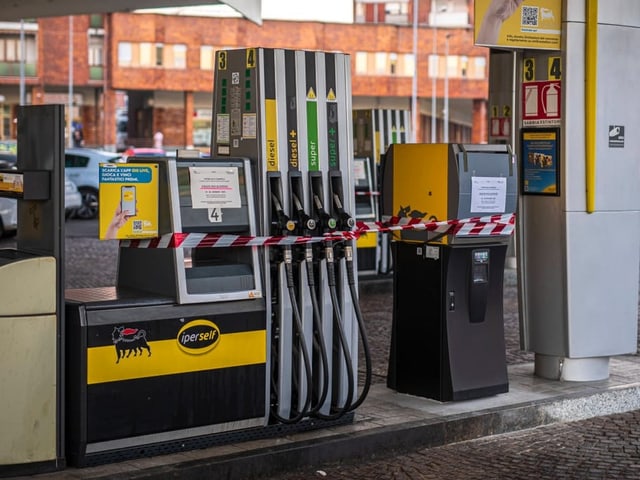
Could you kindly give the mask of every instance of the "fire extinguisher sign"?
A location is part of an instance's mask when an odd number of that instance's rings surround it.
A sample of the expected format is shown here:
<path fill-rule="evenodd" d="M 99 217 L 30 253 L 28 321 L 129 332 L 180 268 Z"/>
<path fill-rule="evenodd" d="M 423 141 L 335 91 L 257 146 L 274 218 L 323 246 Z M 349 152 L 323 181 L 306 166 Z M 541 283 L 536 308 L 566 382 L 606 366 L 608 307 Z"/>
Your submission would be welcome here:
<path fill-rule="evenodd" d="M 560 125 L 561 119 L 561 81 L 531 81 L 522 84 L 522 104 L 523 126 L 556 126 Z"/>

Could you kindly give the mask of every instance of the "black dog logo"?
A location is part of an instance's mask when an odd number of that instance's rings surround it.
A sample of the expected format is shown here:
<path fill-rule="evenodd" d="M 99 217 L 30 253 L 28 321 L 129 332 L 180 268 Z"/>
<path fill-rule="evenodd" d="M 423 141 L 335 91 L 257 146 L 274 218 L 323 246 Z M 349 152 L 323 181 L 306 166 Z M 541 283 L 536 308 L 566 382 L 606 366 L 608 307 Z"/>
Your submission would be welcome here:
<path fill-rule="evenodd" d="M 116 363 L 119 363 L 120 359 L 129 357 L 133 353 L 136 357 L 139 353 L 142 354 L 143 348 L 147 350 L 149 356 L 151 356 L 151 350 L 146 339 L 146 331 L 142 329 L 130 328 L 126 328 L 123 326 L 115 327 L 112 333 L 112 339 L 116 349 L 117 359 Z"/>
<path fill-rule="evenodd" d="M 416 218 L 420 219 L 425 217 L 427 214 L 427 212 L 423 212 L 416 210 L 411 210 L 411 207 L 409 206 L 406 207 L 400 206 L 400 208 L 397 216 L 401 218 L 405 217 Z"/>

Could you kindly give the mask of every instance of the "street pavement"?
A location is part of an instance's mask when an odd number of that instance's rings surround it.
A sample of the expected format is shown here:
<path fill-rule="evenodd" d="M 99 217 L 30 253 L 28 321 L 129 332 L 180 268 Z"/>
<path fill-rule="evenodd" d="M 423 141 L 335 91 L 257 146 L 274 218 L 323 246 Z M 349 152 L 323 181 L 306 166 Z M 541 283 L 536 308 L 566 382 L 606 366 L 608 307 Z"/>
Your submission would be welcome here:
<path fill-rule="evenodd" d="M 376 479 L 415 480 L 579 480 L 638 480 L 640 476 L 640 411 L 635 411 L 593 418 L 588 420 L 558 423 L 436 447 L 419 449 L 409 452 L 398 452 L 390 447 L 389 453 L 379 453 L 368 459 L 317 466 L 271 477 L 270 480 L 305 480 L 325 478 L 335 480 L 372 480 Z"/>
<path fill-rule="evenodd" d="M 170 478 L 287 480 L 321 478 L 357 480 L 388 479 L 581 479 L 640 479 L 640 359 L 635 355 L 624 356 L 612 363 L 611 380 L 596 382 L 548 382 L 537 379 L 531 373 L 533 354 L 520 350 L 519 342 L 516 270 L 507 268 L 505 272 L 504 297 L 505 340 L 511 392 L 468 406 L 466 401 L 447 404 L 395 394 L 385 387 L 392 314 L 392 282 L 390 278 L 360 281 L 360 304 L 366 323 L 367 337 L 372 354 L 373 384 L 369 397 L 358 411 L 362 410 L 352 428 L 329 429 L 252 444 L 241 452 L 214 447 L 186 456 L 160 456 L 142 461 L 37 475 L 31 478 L 52 480 L 84 478 L 101 479 L 159 479 Z M 88 288 L 114 285 L 116 272 L 117 241 L 97 241 L 97 223 L 93 221 L 68 220 L 66 224 L 66 288 Z M 507 397 L 520 394 L 520 384 L 530 387 L 538 396 L 517 398 L 512 405 L 507 405 Z M 432 439 L 431 427 L 438 428 L 443 439 Z M 11 247 L 11 240 L 2 240 L 0 248 Z M 388 425 L 369 429 L 374 421 Z"/>

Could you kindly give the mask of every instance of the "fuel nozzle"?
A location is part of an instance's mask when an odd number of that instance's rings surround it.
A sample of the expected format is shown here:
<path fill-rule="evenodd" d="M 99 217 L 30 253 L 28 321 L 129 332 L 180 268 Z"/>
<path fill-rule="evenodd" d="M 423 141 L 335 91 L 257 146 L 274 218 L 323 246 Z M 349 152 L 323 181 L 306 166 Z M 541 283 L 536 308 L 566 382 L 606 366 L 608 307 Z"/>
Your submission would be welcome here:
<path fill-rule="evenodd" d="M 340 199 L 339 195 L 335 194 L 333 196 L 334 201 L 335 211 L 338 215 L 338 224 L 343 231 L 350 230 L 355 226 L 355 219 L 344 210 L 342 203 Z"/>
<path fill-rule="evenodd" d="M 307 233 L 311 232 L 315 230 L 317 226 L 316 221 L 304 211 L 303 207 L 297 195 L 292 193 L 292 197 L 297 217 L 298 227 L 301 233 Z"/>
<path fill-rule="evenodd" d="M 335 230 L 337 226 L 337 222 L 335 218 L 334 218 L 325 211 L 322 202 L 318 196 L 314 194 L 313 199 L 315 206 L 316 211 L 319 219 L 320 225 L 324 231 L 331 231 Z"/>
<path fill-rule="evenodd" d="M 292 233 L 295 229 L 295 223 L 286 215 L 278 198 L 275 194 L 271 194 L 273 207 L 276 217 L 276 226 L 279 231 L 285 234 Z"/>

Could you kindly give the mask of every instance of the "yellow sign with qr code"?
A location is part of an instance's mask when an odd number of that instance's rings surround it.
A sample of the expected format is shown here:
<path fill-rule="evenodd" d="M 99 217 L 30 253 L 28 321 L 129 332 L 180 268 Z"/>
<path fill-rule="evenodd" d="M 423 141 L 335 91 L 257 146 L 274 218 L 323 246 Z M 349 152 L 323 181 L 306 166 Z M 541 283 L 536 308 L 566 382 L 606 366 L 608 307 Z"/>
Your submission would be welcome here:
<path fill-rule="evenodd" d="M 158 236 L 158 164 L 120 164 L 104 163 L 99 166 L 99 236 L 100 240 L 123 239 L 135 239 L 154 238 Z"/>
<path fill-rule="evenodd" d="M 474 40 L 476 45 L 524 49 L 560 50 L 561 46 L 561 26 L 562 4 L 561 0 L 474 0 Z"/>

